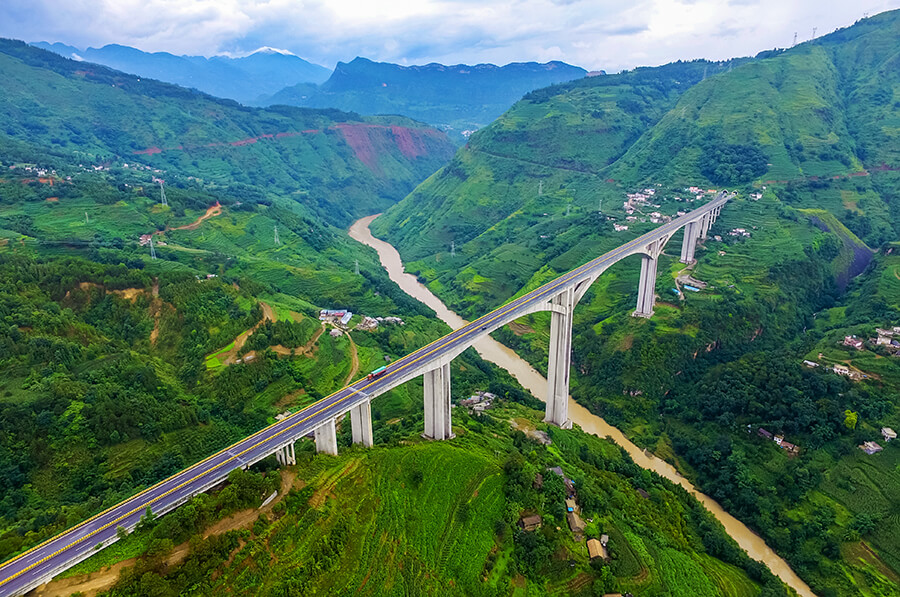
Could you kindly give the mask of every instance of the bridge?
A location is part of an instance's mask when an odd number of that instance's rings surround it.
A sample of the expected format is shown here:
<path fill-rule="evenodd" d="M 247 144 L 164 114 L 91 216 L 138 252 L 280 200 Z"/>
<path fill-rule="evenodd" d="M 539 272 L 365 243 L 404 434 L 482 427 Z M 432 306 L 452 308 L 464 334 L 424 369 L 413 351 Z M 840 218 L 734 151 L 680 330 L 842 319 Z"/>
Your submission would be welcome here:
<path fill-rule="evenodd" d="M 698 239 L 704 238 L 726 203 L 732 196 L 723 191 L 712 201 L 609 252 L 508 303 L 486 315 L 391 363 L 379 377 L 360 379 L 312 405 L 223 450 L 0 565 L 0 597 L 23 594 L 118 540 L 118 527 L 131 531 L 149 507 L 159 517 L 225 480 L 232 469 L 246 468 L 274 453 L 281 464 L 295 464 L 294 443 L 312 432 L 317 452 L 337 454 L 336 422 L 350 412 L 353 443 L 373 446 L 371 399 L 419 376 L 424 376 L 424 437 L 435 440 L 451 439 L 450 362 L 479 338 L 527 314 L 543 311 L 551 312 L 551 327 L 545 421 L 563 428 L 572 427 L 568 417 L 568 394 L 574 308 L 594 281 L 613 264 L 635 254 L 642 257 L 635 316 L 649 317 L 653 314 L 658 258 L 677 230 L 684 229 L 680 261 L 692 263 Z"/>

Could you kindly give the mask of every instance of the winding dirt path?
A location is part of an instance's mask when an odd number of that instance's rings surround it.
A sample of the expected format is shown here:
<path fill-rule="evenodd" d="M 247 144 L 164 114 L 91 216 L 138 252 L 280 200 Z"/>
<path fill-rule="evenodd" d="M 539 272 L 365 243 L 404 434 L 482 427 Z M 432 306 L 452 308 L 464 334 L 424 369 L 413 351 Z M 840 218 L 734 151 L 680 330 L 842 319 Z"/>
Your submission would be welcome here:
<path fill-rule="evenodd" d="M 352 363 L 350 372 L 344 382 L 345 386 L 350 384 L 353 379 L 358 372 L 359 368 L 359 361 L 357 348 L 349 333 L 346 333 L 347 337 L 350 343 L 350 351 Z"/>
<path fill-rule="evenodd" d="M 66 597 L 76 592 L 88 597 L 92 597 L 112 587 L 118 579 L 121 571 L 135 564 L 137 559 L 131 558 L 112 565 L 97 572 L 52 581 L 39 587 L 29 594 L 34 597 Z M 203 532 L 204 538 L 225 533 L 232 530 L 238 530 L 251 527 L 261 513 L 268 513 L 279 503 L 295 484 L 297 473 L 287 468 L 281 470 L 282 480 L 278 496 L 271 502 L 262 508 L 239 511 L 215 523 Z M 189 553 L 189 543 L 185 542 L 175 547 L 165 560 L 168 566 L 176 565 L 185 559 Z"/>
<path fill-rule="evenodd" d="M 186 225 L 175 227 L 166 227 L 166 229 L 154 231 L 152 235 L 162 235 L 169 231 L 182 230 L 195 230 L 206 220 L 212 217 L 218 216 L 222 214 L 222 207 L 218 201 L 217 201 L 215 205 L 209 207 L 204 214 L 199 217 L 193 222 Z"/>
<path fill-rule="evenodd" d="M 231 365 L 236 361 L 237 355 L 246 343 L 250 336 L 266 321 L 277 321 L 277 315 L 270 305 L 262 301 L 259 302 L 263 312 L 263 316 L 260 321 L 248 330 L 240 334 L 233 342 L 233 347 L 228 351 L 218 354 L 218 357 L 223 366 Z"/>

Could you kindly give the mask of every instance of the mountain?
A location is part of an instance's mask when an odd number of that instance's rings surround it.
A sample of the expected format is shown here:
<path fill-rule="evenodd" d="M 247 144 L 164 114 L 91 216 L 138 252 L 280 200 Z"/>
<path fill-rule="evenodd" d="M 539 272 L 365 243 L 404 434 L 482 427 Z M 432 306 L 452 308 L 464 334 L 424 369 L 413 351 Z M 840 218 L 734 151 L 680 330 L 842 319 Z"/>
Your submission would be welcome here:
<path fill-rule="evenodd" d="M 54 52 L 68 58 L 99 64 L 127 73 L 159 80 L 202 91 L 218 97 L 233 99 L 245 104 L 253 102 L 261 96 L 272 94 L 285 87 L 301 83 L 322 83 L 329 77 L 331 71 L 287 52 L 270 48 L 262 48 L 247 56 L 236 58 L 224 56 L 177 56 L 166 52 L 148 53 L 132 47 L 114 44 L 82 50 L 59 43 L 38 42 L 31 45 Z"/>
<path fill-rule="evenodd" d="M 180 87 L 130 75 L 93 64 L 73 61 L 15 41 L 1 40 L 0 45 L 0 69 L 6 82 L 0 101 L 0 113 L 6 126 L 0 133 L 0 146 L 17 147 L 16 160 L 10 152 L 4 161 L 46 163 L 47 155 L 65 154 L 67 162 L 99 164 L 137 164 L 196 177 L 215 185 L 249 184 L 296 199 L 328 221 L 345 226 L 355 217 L 385 208 L 402 197 L 450 157 L 454 148 L 444 133 L 401 117 L 369 118 L 342 112 L 283 107 L 270 109 L 248 108 Z"/>
<path fill-rule="evenodd" d="M 691 267 L 678 262 L 681 234 L 671 241 L 659 264 L 655 315 L 649 321 L 633 317 L 639 267 L 634 259 L 615 265 L 594 284 L 575 312 L 572 397 L 621 428 L 640 445 L 671 461 L 727 509 L 761 534 L 820 595 L 895 595 L 900 566 L 897 447 L 883 442 L 880 428 L 900 426 L 900 361 L 875 331 L 900 326 L 897 252 L 900 247 L 900 67 L 900 11 L 890 11 L 793 48 L 722 63 L 695 61 L 578 80 L 530 92 L 492 124 L 474 134 L 447 165 L 372 224 L 373 232 L 398 246 L 407 268 L 460 314 L 474 317 L 657 226 L 657 222 L 706 200 L 709 189 L 737 190 Z M 496 334 L 542 372 L 547 364 L 549 317 L 537 313 Z M 760 427 L 802 448 L 794 457 L 760 434 Z M 857 447 L 867 441 L 879 441 L 886 450 L 872 458 Z M 862 338 L 859 351 L 843 339 Z"/>
<path fill-rule="evenodd" d="M 586 73 L 584 69 L 556 61 L 545 63 L 513 63 L 501 67 L 489 64 L 447 66 L 435 63 L 419 66 L 405 66 L 376 62 L 359 57 L 348 63 L 339 62 L 331 76 L 318 87 L 302 84 L 286 88 L 260 101 L 262 105 L 283 104 L 299 106 L 336 108 L 366 114 L 401 114 L 439 127 L 461 141 L 470 132 L 492 122 L 525 93 L 551 84 L 583 78 Z"/>

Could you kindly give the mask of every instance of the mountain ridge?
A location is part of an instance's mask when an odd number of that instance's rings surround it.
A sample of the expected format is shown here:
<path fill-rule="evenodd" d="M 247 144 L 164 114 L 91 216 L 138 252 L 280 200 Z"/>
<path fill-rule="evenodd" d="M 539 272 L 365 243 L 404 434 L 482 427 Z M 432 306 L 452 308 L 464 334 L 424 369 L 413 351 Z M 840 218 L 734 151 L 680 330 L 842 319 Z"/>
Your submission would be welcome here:
<path fill-rule="evenodd" d="M 136 48 L 119 44 L 108 44 L 100 48 L 88 48 L 83 50 L 60 43 L 37 42 L 29 44 L 67 57 L 100 64 L 125 72 L 197 89 L 218 97 L 249 103 L 268 93 L 273 93 L 286 86 L 302 82 L 319 83 L 327 79 L 332 71 L 295 55 L 274 49 L 268 53 L 263 47 L 250 54 L 235 58 L 223 55 L 208 57 L 171 54 L 167 52 L 145 52 Z"/>

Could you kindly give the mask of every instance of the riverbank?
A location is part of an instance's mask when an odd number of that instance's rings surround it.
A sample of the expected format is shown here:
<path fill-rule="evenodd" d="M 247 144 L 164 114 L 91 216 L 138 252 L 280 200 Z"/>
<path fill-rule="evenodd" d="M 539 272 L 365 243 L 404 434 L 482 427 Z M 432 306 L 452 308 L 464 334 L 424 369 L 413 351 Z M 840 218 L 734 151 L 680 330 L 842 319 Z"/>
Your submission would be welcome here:
<path fill-rule="evenodd" d="M 569 397 L 569 415 L 571 420 L 585 431 L 601 437 L 608 437 L 624 449 L 639 466 L 657 473 L 682 487 L 697 498 L 722 524 L 728 533 L 750 557 L 763 563 L 802 597 L 815 597 L 814 592 L 796 575 L 784 559 L 779 556 L 757 535 L 744 524 L 726 512 L 718 503 L 699 491 L 670 464 L 637 447 L 622 432 L 574 401 Z M 440 319 L 455 330 L 468 322 L 447 308 L 440 299 L 424 286 L 411 274 L 406 273 L 399 253 L 392 245 L 372 236 L 369 226 L 380 214 L 358 219 L 348 230 L 351 238 L 376 250 L 380 260 L 390 277 L 405 293 L 432 308 Z M 536 397 L 543 400 L 547 391 L 547 380 L 511 349 L 488 336 L 475 342 L 473 346 L 481 357 L 505 369 Z"/>

